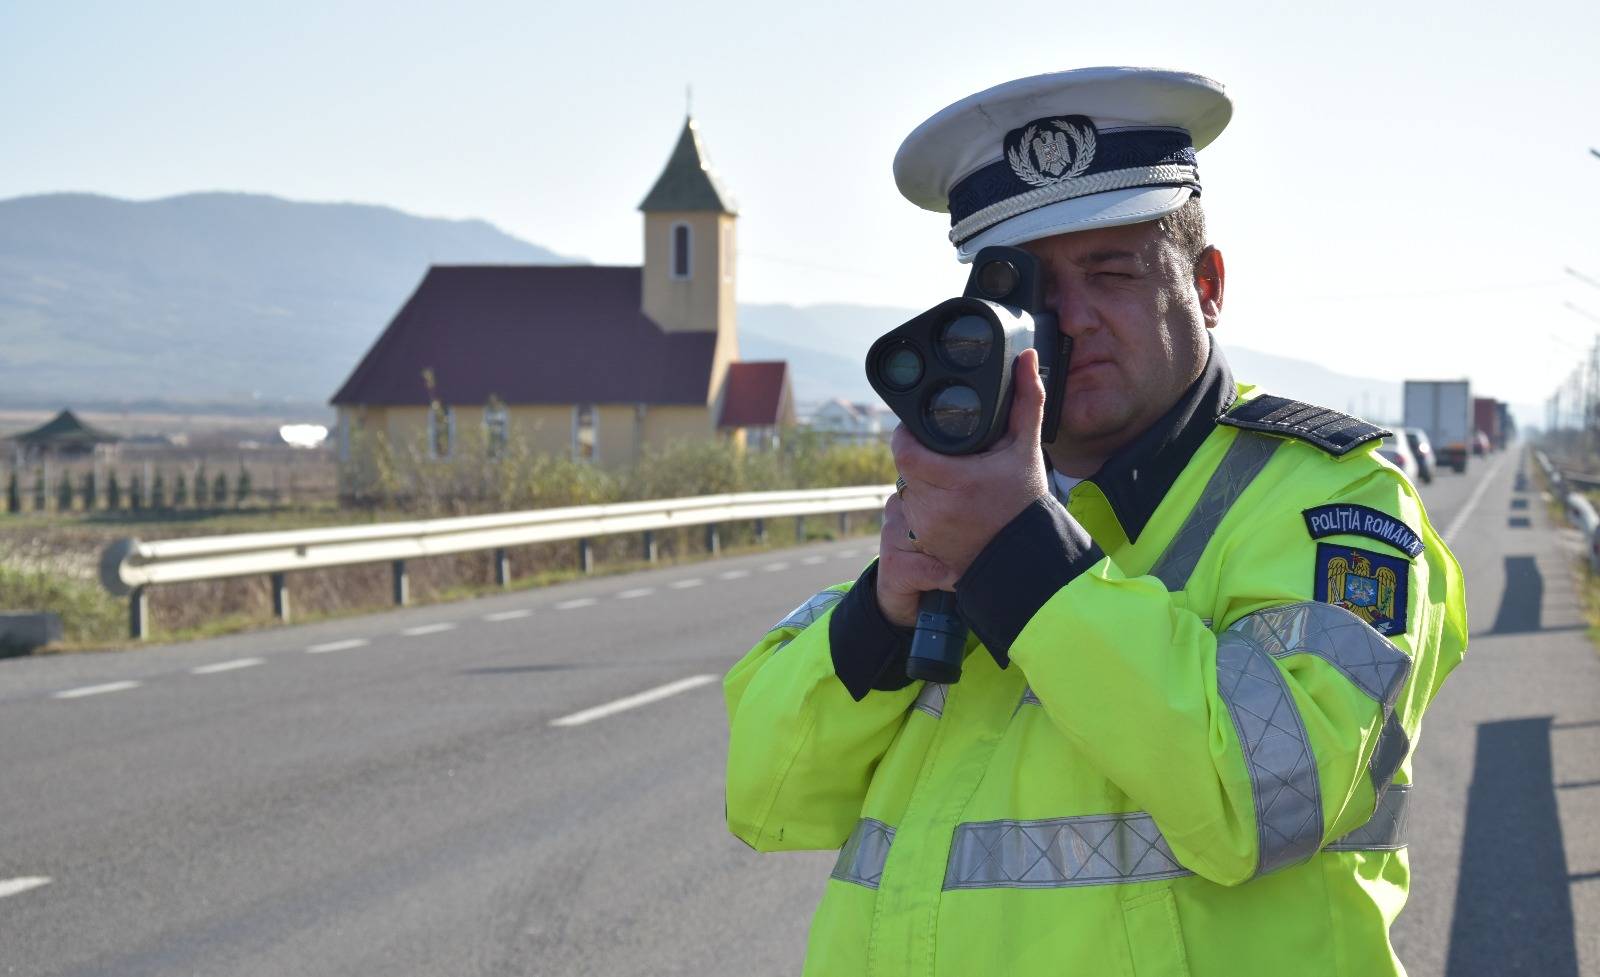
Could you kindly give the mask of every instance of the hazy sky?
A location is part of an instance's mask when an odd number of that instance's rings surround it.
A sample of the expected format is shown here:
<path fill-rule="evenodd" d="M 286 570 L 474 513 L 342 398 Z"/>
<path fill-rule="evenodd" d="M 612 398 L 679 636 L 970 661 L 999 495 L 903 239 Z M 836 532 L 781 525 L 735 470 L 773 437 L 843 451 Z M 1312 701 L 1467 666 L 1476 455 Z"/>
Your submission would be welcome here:
<path fill-rule="evenodd" d="M 739 201 L 742 301 L 924 306 L 958 290 L 964 277 L 944 236 L 948 218 L 916 210 L 896 193 L 889 165 L 902 136 L 934 110 L 969 93 L 1019 75 L 1096 64 L 1147 64 L 1194 70 L 1225 82 L 1235 102 L 1234 124 L 1199 158 L 1214 240 L 1228 256 L 1229 286 L 1221 339 L 1320 362 L 1346 372 L 1382 377 L 1471 375 L 1479 392 L 1542 403 L 1591 341 L 1598 325 L 1563 307 L 1569 301 L 1600 315 L 1600 290 L 1564 273 L 1566 267 L 1600 278 L 1600 102 L 1600 2 L 1386 4 L 1339 10 L 1323 4 L 1181 3 L 674 3 L 260 3 L 72 3 L 0 0 L 0 197 L 73 189 L 140 199 L 223 188 L 303 199 L 381 203 L 424 215 L 484 218 L 527 240 L 600 263 L 638 263 L 642 244 L 637 206 L 665 161 L 683 119 L 685 84 L 714 164 Z"/>

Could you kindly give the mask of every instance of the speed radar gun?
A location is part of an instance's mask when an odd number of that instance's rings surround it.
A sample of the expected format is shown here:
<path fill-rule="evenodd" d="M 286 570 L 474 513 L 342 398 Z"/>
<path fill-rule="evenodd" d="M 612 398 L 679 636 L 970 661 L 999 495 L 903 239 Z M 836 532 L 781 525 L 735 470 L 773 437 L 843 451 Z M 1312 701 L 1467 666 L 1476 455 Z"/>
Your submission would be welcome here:
<path fill-rule="evenodd" d="M 1014 362 L 1023 349 L 1035 347 L 1046 396 L 1042 439 L 1053 441 L 1062 405 L 1071 339 L 1060 334 L 1055 314 L 1045 309 L 1043 276 L 1035 256 L 1018 248 L 995 246 L 982 249 L 976 257 L 962 297 L 947 299 L 878 339 L 869 350 L 866 365 L 869 383 L 918 441 L 931 450 L 950 455 L 978 454 L 1004 435 L 1013 397 Z M 906 670 L 909 678 L 944 683 L 959 681 L 967 629 L 957 612 L 953 593 L 936 591 L 923 593 Z"/>

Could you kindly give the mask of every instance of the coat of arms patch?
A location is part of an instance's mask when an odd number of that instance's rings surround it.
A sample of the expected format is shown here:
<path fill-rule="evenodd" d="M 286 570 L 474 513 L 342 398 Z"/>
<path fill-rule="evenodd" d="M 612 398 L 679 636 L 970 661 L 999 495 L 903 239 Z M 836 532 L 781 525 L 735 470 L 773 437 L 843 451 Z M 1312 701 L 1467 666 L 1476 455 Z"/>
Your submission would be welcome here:
<path fill-rule="evenodd" d="M 1405 633 L 1408 606 L 1409 564 L 1407 560 L 1358 548 L 1319 543 L 1317 550 L 1314 595 L 1316 600 L 1349 610 L 1382 634 L 1390 636 Z"/>

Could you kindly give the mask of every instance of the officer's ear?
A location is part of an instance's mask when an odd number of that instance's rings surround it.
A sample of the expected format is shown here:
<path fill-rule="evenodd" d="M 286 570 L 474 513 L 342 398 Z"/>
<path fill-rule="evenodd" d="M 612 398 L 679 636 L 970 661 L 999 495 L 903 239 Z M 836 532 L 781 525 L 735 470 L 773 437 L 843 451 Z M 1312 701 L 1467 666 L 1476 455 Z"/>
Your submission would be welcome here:
<path fill-rule="evenodd" d="M 1208 245 L 1194 261 L 1194 284 L 1205 324 L 1208 329 L 1215 328 L 1219 320 L 1223 303 L 1225 280 L 1225 264 L 1221 251 L 1215 247 Z"/>

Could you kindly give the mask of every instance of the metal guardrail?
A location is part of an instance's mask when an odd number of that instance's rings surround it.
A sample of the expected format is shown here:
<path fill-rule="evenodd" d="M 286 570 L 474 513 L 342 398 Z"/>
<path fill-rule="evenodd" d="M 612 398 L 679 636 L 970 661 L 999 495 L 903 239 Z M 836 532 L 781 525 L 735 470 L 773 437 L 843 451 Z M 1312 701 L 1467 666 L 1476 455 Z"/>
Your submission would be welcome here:
<path fill-rule="evenodd" d="M 1564 514 L 1568 522 L 1581 531 L 1587 544 L 1587 563 L 1591 573 L 1600 573 L 1600 515 L 1583 491 L 1600 487 L 1600 477 L 1565 471 L 1551 462 L 1543 451 L 1534 451 L 1534 457 L 1545 476 L 1552 493 L 1562 499 Z"/>
<path fill-rule="evenodd" d="M 654 532 L 692 526 L 707 526 L 707 548 L 714 553 L 720 548 L 718 524 L 754 520 L 759 538 L 765 539 L 765 519 L 795 517 L 800 537 L 806 516 L 838 514 L 842 524 L 851 512 L 881 509 L 894 490 L 893 484 L 830 489 L 729 494 L 368 525 L 188 538 L 146 542 L 131 538 L 115 541 L 101 554 L 100 582 L 112 595 L 129 597 L 130 636 L 141 639 L 148 635 L 148 588 L 155 585 L 267 574 L 272 580 L 275 614 L 281 621 L 289 618 L 288 572 L 382 562 L 392 564 L 394 602 L 401 606 L 409 600 L 406 560 L 475 551 L 493 551 L 497 583 L 505 586 L 510 581 L 509 548 L 552 541 L 579 541 L 579 568 L 588 573 L 593 567 L 592 537 L 643 533 L 643 557 L 653 563 L 657 553 Z"/>

